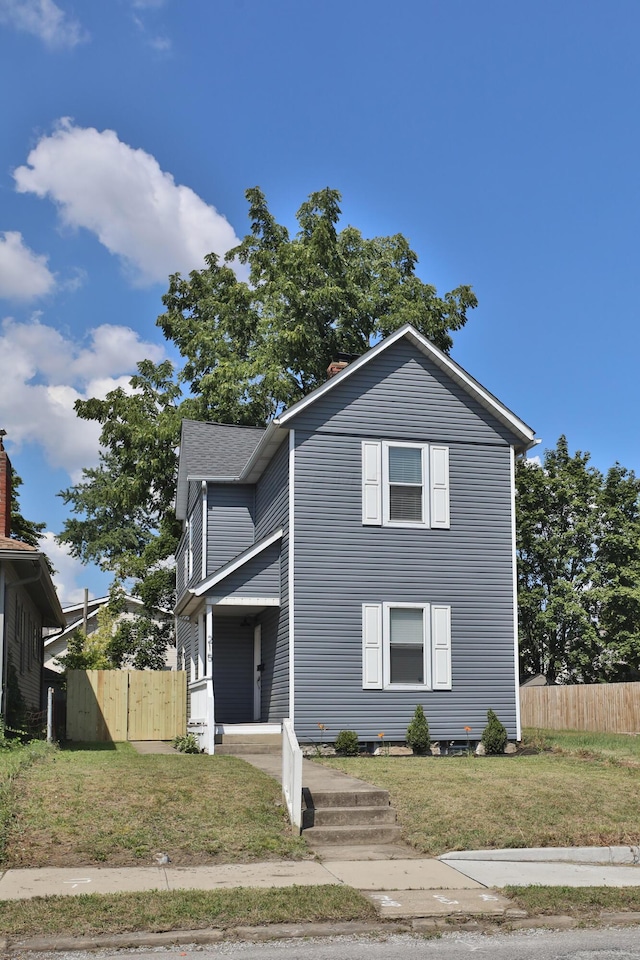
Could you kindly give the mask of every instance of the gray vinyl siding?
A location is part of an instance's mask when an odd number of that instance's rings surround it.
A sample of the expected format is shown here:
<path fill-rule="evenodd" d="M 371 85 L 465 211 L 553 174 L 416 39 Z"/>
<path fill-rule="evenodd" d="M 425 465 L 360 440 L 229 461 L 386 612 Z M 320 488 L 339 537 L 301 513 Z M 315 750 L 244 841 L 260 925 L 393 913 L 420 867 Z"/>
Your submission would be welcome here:
<path fill-rule="evenodd" d="M 298 431 L 325 431 L 391 439 L 424 439 L 434 443 L 455 441 L 460 442 L 512 444 L 513 439 L 504 426 L 435 364 L 404 339 L 394 344 L 373 361 L 345 380 L 293 418 L 291 425 Z"/>
<path fill-rule="evenodd" d="M 193 628 L 192 622 L 186 620 L 178 616 L 176 626 L 176 633 L 178 657 L 178 663 L 183 663 L 183 667 L 189 675 L 190 668 L 191 650 Z"/>
<path fill-rule="evenodd" d="M 223 565 L 237 556 L 254 543 L 254 512 L 255 488 L 251 485 L 227 484 L 215 484 L 208 484 L 207 505 L 208 524 L 207 529 L 207 574 L 212 574 Z"/>
<path fill-rule="evenodd" d="M 261 681 L 261 721 L 266 722 L 273 722 L 281 720 L 289 716 L 289 677 L 288 632 L 283 633 L 281 626 L 283 615 L 282 609 L 272 608 L 264 611 L 258 619 L 262 628 L 262 661 L 264 665 Z"/>
<path fill-rule="evenodd" d="M 215 719 L 217 723 L 244 723 L 253 718 L 253 684 L 254 680 L 253 659 L 253 628 L 251 624 L 243 626 L 241 620 L 215 616 L 213 625 L 214 687 Z"/>
<path fill-rule="evenodd" d="M 185 556 L 187 547 L 185 535 L 183 534 L 176 552 L 176 596 L 178 600 L 181 596 L 186 588 L 185 561 Z"/>
<path fill-rule="evenodd" d="M 262 679 L 262 720 L 266 722 L 280 720 L 289 716 L 289 618 L 288 591 L 289 519 L 289 444 L 285 439 L 256 485 L 256 539 L 260 539 L 276 529 L 282 528 L 280 571 L 280 594 L 281 604 L 279 609 L 268 609 L 259 617 L 262 624 L 262 659 L 266 666 Z"/>
<path fill-rule="evenodd" d="M 268 547 L 218 584 L 213 589 L 207 593 L 207 597 L 216 600 L 228 597 L 257 597 L 280 598 L 280 542 Z"/>
<path fill-rule="evenodd" d="M 201 481 L 191 481 L 189 484 L 188 496 L 187 513 L 187 517 L 191 514 L 196 504 L 201 503 Z"/>
<path fill-rule="evenodd" d="M 284 527 L 288 521 L 288 466 L 289 452 L 287 439 L 281 445 L 256 485 L 255 504 L 256 527 L 255 536 L 257 542 L 276 530 Z"/>
<path fill-rule="evenodd" d="M 7 683 L 17 682 L 19 691 L 28 712 L 41 710 L 41 684 L 43 655 L 42 618 L 25 587 L 11 587 L 5 591 L 5 636 L 7 644 Z M 7 586 L 14 579 L 7 569 Z"/>
<path fill-rule="evenodd" d="M 191 526 L 192 560 L 192 571 L 188 585 L 191 586 L 201 581 L 202 577 L 202 542 L 203 538 L 202 533 L 202 494 L 200 489 L 200 497 L 196 499 L 192 510 L 189 515 L 189 519 Z M 186 547 L 188 548 L 188 537 Z"/>
<path fill-rule="evenodd" d="M 362 526 L 361 505 L 361 436 L 296 432 L 295 487 L 295 726 L 301 740 L 317 738 L 317 723 L 324 723 L 333 732 L 354 728 L 362 740 L 375 740 L 382 730 L 387 740 L 403 740 L 416 703 L 423 704 L 433 739 L 465 740 L 464 726 L 471 726 L 478 737 L 486 722 L 487 709 L 494 709 L 513 737 L 516 731 L 514 660 L 510 469 L 510 448 L 491 431 L 492 444 L 459 441 L 453 425 L 439 424 L 437 437 L 429 432 L 435 424 L 413 408 L 413 418 L 393 433 L 382 412 L 384 434 L 447 443 L 450 449 L 451 530 L 436 530 Z M 451 605 L 452 653 L 452 691 L 362 690 L 362 603 L 395 602 L 442 603 Z M 359 427 L 370 437 L 378 436 L 381 422 L 364 419 Z M 484 422 L 478 422 L 478 441 L 487 436 Z M 469 416 L 465 435 L 470 437 L 473 418 Z M 382 387 L 375 393 L 382 408 Z"/>

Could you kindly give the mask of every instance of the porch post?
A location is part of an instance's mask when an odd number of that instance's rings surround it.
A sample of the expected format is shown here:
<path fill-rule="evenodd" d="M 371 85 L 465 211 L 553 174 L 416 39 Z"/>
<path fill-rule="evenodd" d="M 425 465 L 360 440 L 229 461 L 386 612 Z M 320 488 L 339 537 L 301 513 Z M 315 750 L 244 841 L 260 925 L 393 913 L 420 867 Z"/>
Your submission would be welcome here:
<path fill-rule="evenodd" d="M 206 752 L 213 755 L 215 751 L 215 719 L 213 677 L 213 607 L 207 603 L 205 618 L 205 656 L 204 673 L 206 680 L 207 726 L 207 736 Z"/>

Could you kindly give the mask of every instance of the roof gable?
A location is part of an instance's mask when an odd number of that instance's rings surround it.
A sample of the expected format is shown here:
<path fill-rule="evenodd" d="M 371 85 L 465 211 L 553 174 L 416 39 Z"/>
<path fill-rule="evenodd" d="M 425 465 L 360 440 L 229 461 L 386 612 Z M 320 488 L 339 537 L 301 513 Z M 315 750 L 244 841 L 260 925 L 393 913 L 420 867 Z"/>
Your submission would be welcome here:
<path fill-rule="evenodd" d="M 405 325 L 393 334 L 381 341 L 339 373 L 285 411 L 276 422 L 279 426 L 294 427 L 294 421 L 299 415 L 364 368 L 404 338 L 440 369 L 472 399 L 508 430 L 521 449 L 527 449 L 535 444 L 534 431 L 469 374 L 459 365 L 435 346 L 410 325 Z"/>

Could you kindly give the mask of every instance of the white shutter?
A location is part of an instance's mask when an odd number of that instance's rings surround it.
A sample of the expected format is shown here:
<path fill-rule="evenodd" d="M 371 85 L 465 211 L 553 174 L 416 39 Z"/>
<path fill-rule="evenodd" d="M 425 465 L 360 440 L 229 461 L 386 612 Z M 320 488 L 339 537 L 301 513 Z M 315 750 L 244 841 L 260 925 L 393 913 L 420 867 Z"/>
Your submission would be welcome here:
<path fill-rule="evenodd" d="M 451 607 L 447 605 L 431 605 L 431 614 L 432 672 L 432 690 L 450 690 L 452 686 L 451 665 Z"/>
<path fill-rule="evenodd" d="M 363 441 L 362 446 L 362 523 L 370 525 L 382 525 L 382 445 L 380 441 Z"/>
<path fill-rule="evenodd" d="M 362 683 L 363 689 L 382 689 L 382 604 L 363 604 L 362 614 L 363 634 L 363 674 Z"/>
<path fill-rule="evenodd" d="M 442 446 L 430 446 L 430 481 L 431 503 L 431 527 L 448 529 L 450 525 L 449 486 L 449 448 Z"/>

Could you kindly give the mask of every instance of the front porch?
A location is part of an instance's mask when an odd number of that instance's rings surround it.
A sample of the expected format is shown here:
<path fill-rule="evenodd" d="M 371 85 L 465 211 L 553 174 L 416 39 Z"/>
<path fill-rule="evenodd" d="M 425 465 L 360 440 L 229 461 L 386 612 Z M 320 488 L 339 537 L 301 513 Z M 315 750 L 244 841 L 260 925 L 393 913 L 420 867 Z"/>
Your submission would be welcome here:
<path fill-rule="evenodd" d="M 274 696 L 275 647 L 279 618 L 279 600 L 272 598 L 251 598 L 251 602 L 236 603 L 207 601 L 199 613 L 190 618 L 191 640 L 185 647 L 185 666 L 188 676 L 188 691 L 187 730 L 197 736 L 201 749 L 210 754 L 234 737 L 250 737 L 262 750 L 268 742 L 266 738 L 281 737 L 282 718 L 278 709 L 279 699 Z"/>

